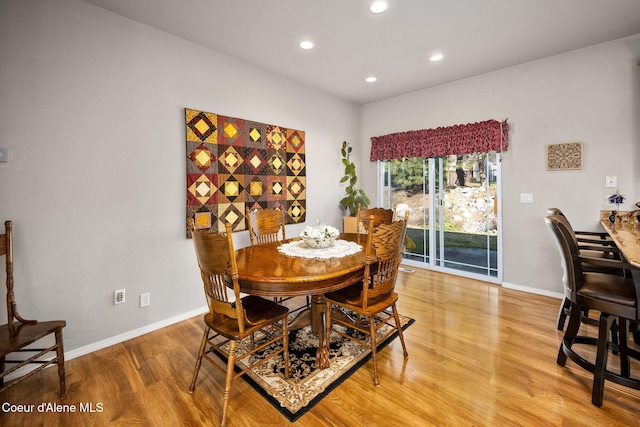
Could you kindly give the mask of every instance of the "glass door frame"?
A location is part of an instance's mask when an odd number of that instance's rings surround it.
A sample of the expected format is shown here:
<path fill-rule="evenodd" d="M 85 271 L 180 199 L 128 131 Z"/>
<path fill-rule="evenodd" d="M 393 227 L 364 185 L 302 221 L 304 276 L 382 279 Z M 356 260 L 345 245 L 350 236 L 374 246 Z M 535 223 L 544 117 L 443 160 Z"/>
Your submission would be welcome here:
<path fill-rule="evenodd" d="M 444 246 L 436 243 L 437 234 L 442 238 L 442 233 L 437 233 L 435 224 L 439 220 L 436 215 L 441 209 L 436 209 L 437 205 L 442 202 L 442 195 L 436 193 L 436 183 L 442 185 L 443 179 L 443 168 L 436 168 L 437 157 L 426 159 L 428 170 L 428 193 L 435 197 L 429 197 L 428 216 L 429 228 L 427 232 L 429 243 L 425 256 L 428 262 L 423 262 L 404 258 L 402 262 L 403 265 L 429 269 L 455 275 L 498 284 L 502 284 L 503 277 L 502 234 L 503 225 L 502 220 L 502 158 L 501 153 L 497 152 L 495 166 L 497 209 L 496 221 L 497 225 L 497 269 L 496 276 L 482 274 L 446 267 L 442 265 L 437 265 L 438 258 L 434 252 L 439 249 L 444 250 Z M 391 190 L 386 200 L 384 186 L 385 180 L 389 178 L 385 176 L 385 168 L 381 166 L 382 162 L 378 161 L 378 197 L 380 202 L 379 206 L 384 206 L 390 208 Z M 440 174 L 436 177 L 436 169 Z"/>

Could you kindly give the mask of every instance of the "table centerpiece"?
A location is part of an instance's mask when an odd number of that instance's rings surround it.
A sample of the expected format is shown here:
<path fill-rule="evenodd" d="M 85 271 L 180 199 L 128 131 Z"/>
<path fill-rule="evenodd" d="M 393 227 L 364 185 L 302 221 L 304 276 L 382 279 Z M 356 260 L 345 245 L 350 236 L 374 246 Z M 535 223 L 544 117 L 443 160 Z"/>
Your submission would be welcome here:
<path fill-rule="evenodd" d="M 335 227 L 330 226 L 320 223 L 315 225 L 305 227 L 305 228 L 300 235 L 300 237 L 308 247 L 316 249 L 321 248 L 326 248 L 332 246 L 340 233 Z"/>

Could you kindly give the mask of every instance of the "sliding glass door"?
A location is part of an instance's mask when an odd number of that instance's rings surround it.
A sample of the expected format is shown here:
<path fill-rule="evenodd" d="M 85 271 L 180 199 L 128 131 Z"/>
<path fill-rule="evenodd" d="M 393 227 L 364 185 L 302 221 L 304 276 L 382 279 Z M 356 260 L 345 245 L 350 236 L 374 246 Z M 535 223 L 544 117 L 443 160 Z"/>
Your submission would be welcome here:
<path fill-rule="evenodd" d="M 490 281 L 501 282 L 499 223 L 499 155 L 494 152 L 490 152 L 425 159 L 415 158 L 380 162 L 381 180 L 381 197 L 385 207 L 395 206 L 400 217 L 407 209 L 410 213 L 407 232 L 407 246 L 404 256 L 406 264 L 426 267 Z"/>
<path fill-rule="evenodd" d="M 381 169 L 382 194 L 383 206 L 389 208 L 396 206 L 397 217 L 404 217 L 406 211 L 409 211 L 409 216 L 407 232 L 407 243 L 404 255 L 405 259 L 428 264 L 430 260 L 429 255 L 429 211 L 430 199 L 429 176 L 429 159 L 412 158 L 380 162 Z"/>
<path fill-rule="evenodd" d="M 498 277 L 498 271 L 497 165 L 495 153 L 475 153 L 469 155 L 441 157 L 435 160 L 436 190 L 434 238 L 435 242 L 434 266 L 458 270 L 491 277 Z"/>

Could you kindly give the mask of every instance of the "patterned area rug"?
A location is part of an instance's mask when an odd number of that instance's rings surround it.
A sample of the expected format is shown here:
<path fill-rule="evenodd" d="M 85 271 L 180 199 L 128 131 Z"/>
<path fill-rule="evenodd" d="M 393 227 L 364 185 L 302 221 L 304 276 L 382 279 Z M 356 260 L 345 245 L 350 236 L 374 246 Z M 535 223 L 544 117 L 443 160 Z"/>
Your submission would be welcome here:
<path fill-rule="evenodd" d="M 282 355 L 277 356 L 249 372 L 242 377 L 267 399 L 275 407 L 291 421 L 295 421 L 314 406 L 332 390 L 340 384 L 371 358 L 371 351 L 365 347 L 334 333 L 331 337 L 330 354 L 330 368 L 322 370 L 315 368 L 316 354 L 318 340 L 308 326 L 301 329 L 290 332 L 290 379 L 284 380 L 284 364 Z M 413 323 L 415 319 L 400 315 L 403 331 Z M 397 331 L 377 346 L 379 351 L 397 337 Z M 386 325 L 378 330 L 378 337 L 383 337 L 390 327 Z M 247 359 L 241 359 L 236 365 L 247 366 Z M 254 355 L 251 357 L 263 357 L 274 349 L 268 349 L 261 355 Z M 239 344 L 239 350 L 250 343 Z M 351 335 L 359 332 L 352 330 L 347 330 Z M 256 337 L 258 343 L 260 338 Z"/>

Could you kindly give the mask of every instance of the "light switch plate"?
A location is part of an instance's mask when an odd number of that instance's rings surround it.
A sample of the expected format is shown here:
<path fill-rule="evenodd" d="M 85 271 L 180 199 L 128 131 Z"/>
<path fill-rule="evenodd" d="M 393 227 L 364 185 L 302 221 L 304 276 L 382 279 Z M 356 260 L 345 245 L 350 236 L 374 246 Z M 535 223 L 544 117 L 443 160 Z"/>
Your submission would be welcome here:
<path fill-rule="evenodd" d="M 533 203 L 533 194 L 531 193 L 521 193 L 520 196 L 520 202 L 523 203 Z"/>
<path fill-rule="evenodd" d="M 606 182 L 605 184 L 606 188 L 613 188 L 617 187 L 617 176 L 606 176 Z"/>
<path fill-rule="evenodd" d="M 9 162 L 9 148 L 0 148 L 0 162 Z"/>

